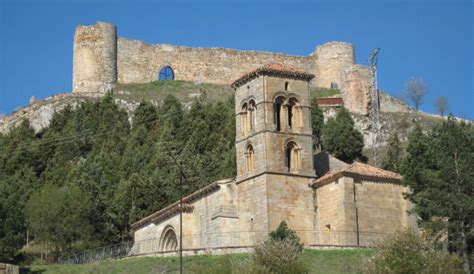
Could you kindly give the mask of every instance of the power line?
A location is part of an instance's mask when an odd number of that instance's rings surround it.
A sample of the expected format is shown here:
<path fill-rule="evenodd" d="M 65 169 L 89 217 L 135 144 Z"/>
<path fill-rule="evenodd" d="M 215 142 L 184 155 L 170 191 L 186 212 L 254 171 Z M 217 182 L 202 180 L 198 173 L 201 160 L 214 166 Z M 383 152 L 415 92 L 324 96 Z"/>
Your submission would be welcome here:
<path fill-rule="evenodd" d="M 114 132 L 108 131 L 103 130 L 108 130 L 122 126 L 121 124 L 111 124 L 109 125 L 103 126 L 95 128 L 86 129 L 78 133 L 68 135 L 70 136 L 50 137 L 41 138 L 34 140 L 42 143 L 31 143 L 14 146 L 10 146 L 7 148 L 12 150 L 17 149 L 25 149 L 28 147 L 32 147 L 33 145 L 51 147 L 61 145 L 73 141 L 80 140 L 84 138 L 90 137 L 94 137 L 103 136 Z M 155 117 L 151 117 L 141 121 L 143 122 L 147 122 L 160 119 L 167 116 L 176 114 L 181 112 L 178 111 L 176 112 L 163 114 Z"/>

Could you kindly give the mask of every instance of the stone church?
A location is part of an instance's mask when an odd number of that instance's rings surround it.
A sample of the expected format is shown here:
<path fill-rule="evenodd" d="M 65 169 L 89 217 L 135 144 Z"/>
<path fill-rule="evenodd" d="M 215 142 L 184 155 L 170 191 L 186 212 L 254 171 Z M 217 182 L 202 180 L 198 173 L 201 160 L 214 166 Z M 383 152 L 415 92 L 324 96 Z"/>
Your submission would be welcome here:
<path fill-rule="evenodd" d="M 181 207 L 179 201 L 134 223 L 134 246 L 131 253 L 138 255 L 154 254 L 173 255 L 179 247 L 181 234 L 184 254 L 224 253 L 249 251 L 255 243 L 262 240 L 283 221 L 287 222 L 290 228 L 296 231 L 301 240 L 307 248 L 368 246 L 388 235 L 405 228 L 416 229 L 416 218 L 406 213 L 412 206 L 402 195 L 408 189 L 401 184 L 401 175 L 361 163 L 347 164 L 324 153 L 313 154 L 309 85 L 315 75 L 279 64 L 270 64 L 251 71 L 232 83 L 235 93 L 237 178 L 217 181 L 183 198 Z M 182 217 L 182 232 L 180 228 L 180 212 Z"/>

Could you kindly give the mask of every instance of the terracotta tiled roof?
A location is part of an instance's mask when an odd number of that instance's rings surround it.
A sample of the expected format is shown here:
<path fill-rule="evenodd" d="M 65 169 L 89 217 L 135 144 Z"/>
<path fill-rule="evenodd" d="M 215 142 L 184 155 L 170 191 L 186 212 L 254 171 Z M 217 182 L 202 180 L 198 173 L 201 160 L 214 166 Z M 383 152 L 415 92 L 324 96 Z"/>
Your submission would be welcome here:
<path fill-rule="evenodd" d="M 132 224 L 131 228 L 135 230 L 148 224 L 154 222 L 158 222 L 174 214 L 179 213 L 180 209 L 179 205 L 180 201 L 174 203 L 146 217 Z M 187 196 L 182 199 L 183 204 L 182 211 L 185 212 L 193 212 L 194 207 L 190 204 L 203 196 L 213 192 L 220 188 L 220 184 L 225 183 L 233 181 L 229 179 L 224 180 L 216 181 L 198 190 Z"/>
<path fill-rule="evenodd" d="M 309 81 L 315 76 L 312 74 L 310 74 L 298 69 L 294 68 L 278 63 L 271 63 L 251 71 L 234 81 L 231 85 L 232 88 L 236 88 L 242 85 L 248 81 L 260 75 L 276 75 L 299 79 Z"/>
<path fill-rule="evenodd" d="M 318 106 L 323 107 L 338 106 L 342 106 L 343 104 L 343 99 L 339 97 L 328 97 L 324 98 L 317 98 L 317 100 Z"/>
<path fill-rule="evenodd" d="M 326 184 L 338 179 L 343 176 L 368 180 L 388 182 L 397 183 L 401 182 L 402 178 L 400 174 L 393 172 L 381 169 L 376 167 L 361 163 L 356 162 L 345 168 L 340 170 L 329 171 L 324 175 L 313 182 L 313 187 L 318 187 Z"/>

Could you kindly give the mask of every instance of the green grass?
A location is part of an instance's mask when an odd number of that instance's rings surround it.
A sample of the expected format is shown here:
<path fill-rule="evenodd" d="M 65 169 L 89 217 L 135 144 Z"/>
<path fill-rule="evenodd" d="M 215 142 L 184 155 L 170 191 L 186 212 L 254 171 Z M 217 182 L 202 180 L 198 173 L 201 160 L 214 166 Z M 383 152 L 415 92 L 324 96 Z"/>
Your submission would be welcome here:
<path fill-rule="evenodd" d="M 197 83 L 186 81 L 177 81 L 156 81 L 144 84 L 118 84 L 114 89 L 114 97 L 122 100 L 140 102 L 144 100 L 160 102 L 162 100 L 168 95 L 173 95 L 183 103 L 192 102 L 196 96 L 205 92 L 208 98 L 212 101 L 223 101 L 229 98 L 233 93 L 233 89 L 227 85 L 223 85 L 204 83 Z"/>
<path fill-rule="evenodd" d="M 175 273 L 179 272 L 179 258 L 175 257 L 142 257 L 111 261 L 106 261 L 94 264 L 76 265 L 58 265 L 36 266 L 31 267 L 29 271 L 35 273 L 138 273 Z M 360 273 L 364 259 L 369 257 L 374 251 L 370 249 L 349 249 L 347 250 L 305 250 L 302 257 L 310 273 Z M 235 254 L 231 255 L 210 256 L 208 255 L 183 257 L 183 272 L 188 273 L 229 273 L 234 264 L 241 262 L 249 258 L 250 254 Z"/>
<path fill-rule="evenodd" d="M 341 94 L 339 89 L 335 89 L 319 88 L 311 88 L 310 90 L 312 99 L 316 98 L 335 97 L 339 97 L 340 95 Z"/>

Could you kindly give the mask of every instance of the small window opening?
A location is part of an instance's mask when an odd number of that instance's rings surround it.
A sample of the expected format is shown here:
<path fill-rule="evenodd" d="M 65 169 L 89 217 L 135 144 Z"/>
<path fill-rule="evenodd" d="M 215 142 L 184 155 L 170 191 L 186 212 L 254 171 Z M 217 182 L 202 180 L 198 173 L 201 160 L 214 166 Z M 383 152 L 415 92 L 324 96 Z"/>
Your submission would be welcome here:
<path fill-rule="evenodd" d="M 160 81 L 165 80 L 174 80 L 174 73 L 171 67 L 169 66 L 165 66 L 161 68 L 159 74 L 159 79 Z"/>
<path fill-rule="evenodd" d="M 294 142 L 289 142 L 291 143 L 288 143 L 285 149 L 285 166 L 289 172 L 293 170 L 295 170 L 299 168 L 299 164 L 298 153 L 299 149 L 298 148 Z"/>
<path fill-rule="evenodd" d="M 246 103 L 242 106 L 241 115 L 241 119 L 242 133 L 244 137 L 247 136 L 249 130 L 248 119 L 249 121 L 248 114 L 248 106 Z"/>
<path fill-rule="evenodd" d="M 289 83 L 290 82 L 286 81 L 284 87 L 285 87 L 285 91 L 288 91 Z"/>
<path fill-rule="evenodd" d="M 255 101 L 251 100 L 249 103 L 249 109 L 248 107 L 249 117 L 249 126 L 250 130 L 254 130 L 255 129 L 256 121 L 256 106 Z"/>
<path fill-rule="evenodd" d="M 331 82 L 330 87 L 332 89 L 338 89 L 338 84 L 334 82 Z"/>
<path fill-rule="evenodd" d="M 288 104 L 287 108 L 288 120 L 288 124 L 289 128 L 292 128 L 293 113 L 293 109 L 294 105 L 293 106 L 290 102 L 290 104 Z"/>
<path fill-rule="evenodd" d="M 252 145 L 248 145 L 245 155 L 246 157 L 246 165 L 247 173 L 250 173 L 254 171 L 254 151 Z"/>
<path fill-rule="evenodd" d="M 289 128 L 292 128 L 297 127 L 301 125 L 301 110 L 298 106 L 298 101 L 294 98 L 290 98 L 287 106 L 288 124 Z"/>
<path fill-rule="evenodd" d="M 279 131 L 281 130 L 281 110 L 284 102 L 284 98 L 283 97 L 279 97 L 275 100 L 274 105 L 274 123 L 276 127 L 276 130 Z"/>

